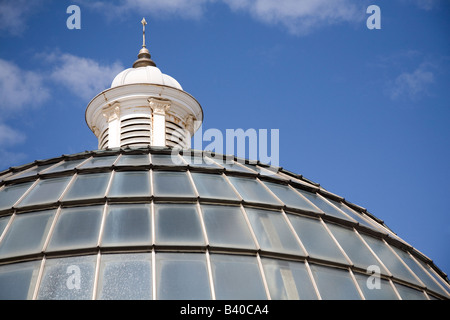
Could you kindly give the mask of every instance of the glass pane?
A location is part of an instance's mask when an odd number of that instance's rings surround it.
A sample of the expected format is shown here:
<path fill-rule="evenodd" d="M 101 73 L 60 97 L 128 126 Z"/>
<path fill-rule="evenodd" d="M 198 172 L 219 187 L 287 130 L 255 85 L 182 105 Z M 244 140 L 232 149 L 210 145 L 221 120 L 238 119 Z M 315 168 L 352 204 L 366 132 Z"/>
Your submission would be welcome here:
<path fill-rule="evenodd" d="M 448 296 L 448 293 L 443 290 L 423 269 L 409 254 L 395 247 L 392 247 L 397 254 L 419 278 L 427 287 L 429 289 L 441 294 Z"/>
<path fill-rule="evenodd" d="M 8 265 L 0 266 L 0 300 L 31 300 L 33 295 L 36 279 L 39 271 L 40 261 L 31 261 L 33 262 L 17 263 Z"/>
<path fill-rule="evenodd" d="M 276 300 L 300 300 L 298 299 L 307 300 L 317 299 L 314 288 L 304 263 L 291 261 L 262 258 L 262 262 L 266 279 L 269 289 L 271 299 Z"/>
<path fill-rule="evenodd" d="M 188 155 L 183 155 L 183 159 L 190 165 L 188 166 L 197 167 L 203 167 L 220 169 L 220 166 L 219 166 L 213 161 L 207 157 Z"/>
<path fill-rule="evenodd" d="M 63 178 L 48 179 L 44 179 L 39 181 L 38 183 L 19 204 L 21 207 L 30 205 L 34 205 L 46 203 L 52 203 L 58 201 L 58 200 L 68 184 L 71 178 L 72 177 L 61 177 Z"/>
<path fill-rule="evenodd" d="M 215 174 L 211 174 L 199 173 L 191 172 L 192 176 L 198 192 L 200 197 L 203 198 L 227 199 L 234 200 L 240 200 L 239 198 L 233 190 L 230 184 L 224 179 L 222 175 Z"/>
<path fill-rule="evenodd" d="M 289 219 L 291 222 L 305 248 L 309 255 L 319 259 L 335 261 L 347 264 L 349 263 L 345 258 L 325 228 L 319 220 L 293 215 L 288 215 Z"/>
<path fill-rule="evenodd" d="M 97 246 L 98 237 L 102 216 L 103 206 L 95 206 L 91 207 L 79 207 L 62 209 L 59 216 L 49 244 L 47 250 L 48 251 L 68 250 L 82 248 L 92 248 Z"/>
<path fill-rule="evenodd" d="M 212 160 L 220 165 L 226 169 L 226 171 L 235 171 L 248 173 L 252 173 L 256 174 L 256 172 L 247 168 L 246 167 L 235 162 L 234 159 L 230 159 L 226 160 L 222 158 L 224 157 L 218 155 L 217 157 L 211 157 Z"/>
<path fill-rule="evenodd" d="M 102 255 L 101 260 L 99 276 L 99 285 L 97 299 L 104 300 L 148 300 L 152 299 L 152 284 L 151 261 L 151 253 L 143 253 L 141 254 L 112 254 Z"/>
<path fill-rule="evenodd" d="M 340 218 L 340 219 L 351 220 L 350 218 L 345 215 L 335 207 L 328 203 L 320 196 L 314 193 L 307 192 L 299 189 L 295 189 L 298 191 L 303 195 L 326 214 Z"/>
<path fill-rule="evenodd" d="M 45 240 L 53 219 L 55 210 L 44 211 L 17 215 L 15 215 L 13 222 L 6 232 L 5 236 L 0 244 L 0 258 L 38 253 L 42 251 Z"/>
<path fill-rule="evenodd" d="M 3 232 L 6 227 L 7 223 L 8 223 L 10 218 L 12 217 L 10 216 L 3 216 L 5 217 L 0 217 L 0 238 Z"/>
<path fill-rule="evenodd" d="M 346 270 L 310 264 L 310 267 L 320 294 L 323 300 L 359 300 L 361 298 L 350 275 L 350 273 Z"/>
<path fill-rule="evenodd" d="M 43 275 L 38 294 L 38 299 L 43 300 L 88 300 L 92 299 L 94 278 L 96 261 L 97 257 L 93 255 L 91 256 L 80 256 L 68 258 L 54 259 L 47 259 L 45 265 Z"/>
<path fill-rule="evenodd" d="M 17 201 L 29 188 L 33 183 L 31 181 L 30 183 L 26 183 L 15 185 L 6 186 L 2 189 L 0 191 L 0 210 L 7 209 L 11 208 Z"/>
<path fill-rule="evenodd" d="M 148 165 L 150 164 L 149 155 L 147 154 L 135 154 L 137 155 L 129 154 L 127 155 L 123 154 L 115 164 L 115 166 L 135 166 Z"/>
<path fill-rule="evenodd" d="M 188 204 L 155 204 L 155 216 L 156 244 L 173 245 L 205 245 L 205 242 L 196 205 Z"/>
<path fill-rule="evenodd" d="M 249 228 L 246 222 L 240 207 L 222 206 L 206 205 L 202 205 L 201 208 L 210 246 L 227 247 L 244 248 L 255 249 L 256 247 L 251 235 Z"/>
<path fill-rule="evenodd" d="M 368 247 L 363 243 L 359 237 L 353 230 L 336 225 L 331 223 L 327 223 L 328 227 L 338 242 L 349 257 L 354 265 L 367 270 L 368 267 L 374 265 L 378 267 L 383 274 L 388 274 L 386 269 L 382 266 L 380 264 L 370 251 Z"/>
<path fill-rule="evenodd" d="M 245 201 L 250 202 L 264 203 L 278 205 L 282 205 L 260 182 L 253 178 L 228 177 L 241 196 Z"/>
<path fill-rule="evenodd" d="M 125 205 L 110 205 L 108 209 L 103 233 L 102 246 L 123 246 L 146 245 L 152 245 L 151 228 L 151 209 L 149 204 L 127 204 Z"/>
<path fill-rule="evenodd" d="M 345 213 L 358 222 L 359 224 L 373 229 L 382 230 L 382 229 L 378 227 L 374 224 L 372 224 L 369 222 L 359 214 L 354 211 L 345 205 L 339 202 L 334 201 L 330 199 L 329 200 L 329 201 L 340 209 Z"/>
<path fill-rule="evenodd" d="M 161 300 L 171 299 L 176 300 L 182 299 L 184 300 L 211 299 L 210 287 L 205 254 L 191 253 L 156 253 L 156 276 L 157 298 Z"/>
<path fill-rule="evenodd" d="M 383 279 L 378 276 L 374 275 L 371 276 L 358 273 L 354 273 L 355 277 L 360 288 L 366 300 L 398 300 L 398 297 L 389 281 Z"/>
<path fill-rule="evenodd" d="M 102 198 L 104 197 L 111 173 L 107 172 L 108 173 L 85 174 L 77 176 L 74 182 L 63 199 L 65 201 L 82 199 L 97 198 Z"/>
<path fill-rule="evenodd" d="M 211 254 L 211 262 L 213 278 L 213 281 L 215 288 L 216 299 L 221 300 L 242 300 L 249 299 L 260 300 L 267 299 L 259 268 L 256 257 L 250 256 L 225 255 L 221 254 Z"/>
<path fill-rule="evenodd" d="M 12 180 L 31 176 L 36 175 L 39 173 L 52 166 L 56 164 L 55 163 L 51 163 L 51 164 L 36 166 L 30 169 L 16 174 L 17 175 L 12 176 L 5 180 Z"/>
<path fill-rule="evenodd" d="M 93 168 L 100 167 L 111 167 L 117 158 L 117 154 L 112 156 L 111 156 L 94 157 L 90 159 L 79 168 L 82 169 Z"/>
<path fill-rule="evenodd" d="M 111 197 L 133 197 L 144 196 L 151 197 L 150 184 L 150 180 L 149 171 L 118 171 L 120 172 L 115 172 L 111 186 L 108 196 Z"/>
<path fill-rule="evenodd" d="M 395 282 L 395 286 L 400 295 L 403 301 L 404 300 L 428 300 L 423 292 L 407 286 L 396 283 Z"/>
<path fill-rule="evenodd" d="M 450 296 L 449 291 L 450 293 L 448 282 L 444 281 L 441 277 L 437 275 L 431 267 L 420 260 L 417 261 L 426 269 L 429 274 L 447 290 L 446 296 Z"/>
<path fill-rule="evenodd" d="M 181 158 L 178 154 L 151 154 L 151 160 L 153 165 L 170 166 L 186 166 L 186 164 Z"/>
<path fill-rule="evenodd" d="M 51 173 L 64 171 L 69 170 L 74 170 L 74 168 L 86 160 L 85 158 L 81 159 L 80 159 L 68 161 L 64 161 L 55 167 L 52 168 L 45 172 L 46 173 Z"/>
<path fill-rule="evenodd" d="M 155 171 L 153 171 L 154 183 L 154 195 L 162 197 L 168 196 L 175 197 L 194 197 L 196 196 L 192 185 L 186 172 Z"/>
<path fill-rule="evenodd" d="M 300 246 L 294 235 L 290 229 L 281 212 L 272 211 L 249 208 L 245 208 L 246 211 L 259 244 L 262 250 L 281 252 L 305 256 L 306 254 Z"/>
<path fill-rule="evenodd" d="M 395 277 L 420 285 L 420 283 L 416 279 L 400 260 L 390 249 L 387 244 L 382 241 L 366 235 L 361 235 L 367 243 L 386 267 L 393 275 Z"/>
<path fill-rule="evenodd" d="M 277 184 L 269 182 L 264 182 L 269 188 L 286 206 L 314 212 L 321 212 L 317 208 L 312 205 L 288 186 L 286 185 Z"/>

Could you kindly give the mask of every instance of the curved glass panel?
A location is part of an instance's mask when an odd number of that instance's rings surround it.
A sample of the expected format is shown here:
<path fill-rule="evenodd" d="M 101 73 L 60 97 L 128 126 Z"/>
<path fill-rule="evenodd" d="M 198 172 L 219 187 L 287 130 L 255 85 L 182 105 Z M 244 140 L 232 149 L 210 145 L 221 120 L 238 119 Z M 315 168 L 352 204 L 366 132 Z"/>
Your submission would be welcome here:
<path fill-rule="evenodd" d="M 264 203 L 278 205 L 282 205 L 261 183 L 254 178 L 245 178 L 230 176 L 229 178 L 232 183 L 239 193 L 244 200 L 244 201 L 251 202 Z"/>
<path fill-rule="evenodd" d="M 309 264 L 322 299 L 327 300 L 357 300 L 361 299 L 349 272 L 346 270 L 328 267 L 313 264 Z"/>
<path fill-rule="evenodd" d="M 150 178 L 149 171 L 119 171 L 114 173 L 112 184 L 110 189 L 108 193 L 108 197 L 134 197 L 145 196 L 149 197 L 151 195 L 150 184 Z"/>
<path fill-rule="evenodd" d="M 71 178 L 72 177 L 61 177 L 63 178 L 45 179 L 40 180 L 18 205 L 21 207 L 25 206 L 56 202 L 58 200 L 68 184 Z"/>
<path fill-rule="evenodd" d="M 19 263 L 3 266 L 0 269 L 0 300 L 18 300 L 31 299 L 33 295 L 35 285 L 40 263 L 40 261 L 33 261 L 31 262 Z M 6 288 L 8 289 L 1 289 Z"/>
<path fill-rule="evenodd" d="M 97 299 L 104 300 L 148 300 L 152 299 L 152 290 L 151 253 L 142 253 L 140 254 L 114 254 L 102 255 L 100 264 L 99 281 Z"/>
<path fill-rule="evenodd" d="M 45 172 L 46 174 L 51 173 L 60 172 L 70 170 L 74 170 L 77 166 L 87 160 L 84 157 L 83 159 L 71 160 L 61 162 L 61 163 L 54 167 L 50 169 Z"/>
<path fill-rule="evenodd" d="M 37 298 L 41 300 L 90 300 L 93 296 L 93 289 L 96 260 L 96 256 L 81 256 L 68 258 L 50 259 L 46 260 Z"/>
<path fill-rule="evenodd" d="M 276 300 L 316 300 L 317 296 L 310 277 L 304 263 L 291 261 L 270 259 L 271 258 L 261 258 L 265 276 L 269 289 L 271 299 Z"/>
<path fill-rule="evenodd" d="M 423 292 L 407 286 L 399 284 L 400 283 L 395 283 L 395 286 L 400 295 L 403 301 L 404 300 L 427 300 L 427 298 Z"/>
<path fill-rule="evenodd" d="M 188 300 L 207 299 L 211 299 L 211 294 L 205 254 L 188 253 L 156 253 L 156 269 L 157 299 L 167 299 L 176 300 L 183 299 Z"/>
<path fill-rule="evenodd" d="M 102 246 L 127 246 L 148 245 L 152 245 L 152 236 L 151 209 L 149 204 L 128 204 L 126 205 L 110 205 L 107 210 L 102 240 Z"/>
<path fill-rule="evenodd" d="M 106 156 L 94 157 L 90 158 L 87 162 L 80 166 L 80 169 L 84 169 L 102 167 L 109 167 L 113 165 L 117 158 L 117 155 L 113 155 L 111 156 Z"/>
<path fill-rule="evenodd" d="M 195 184 L 200 197 L 203 198 L 226 199 L 235 200 L 237 201 L 240 200 L 239 198 L 233 190 L 231 186 L 225 179 L 222 175 L 217 174 L 213 174 L 201 173 L 192 172 L 191 174 Z"/>
<path fill-rule="evenodd" d="M 123 154 L 115 164 L 115 166 L 145 166 L 150 164 L 149 155 L 147 154 L 135 154 L 137 155 L 131 154 Z"/>
<path fill-rule="evenodd" d="M 389 281 L 381 278 L 377 276 L 370 276 L 358 273 L 354 273 L 355 277 L 360 288 L 366 300 L 398 300 L 397 296 Z"/>
<path fill-rule="evenodd" d="M 260 271 L 255 257 L 249 256 L 244 256 L 217 254 L 211 254 L 211 263 L 213 279 L 215 290 L 216 299 L 220 300 L 227 299 L 239 300 L 246 299 L 253 299 L 258 300 L 267 299 Z"/>
<path fill-rule="evenodd" d="M 156 244 L 167 245 L 182 245 L 186 246 L 191 245 L 205 245 L 205 241 L 204 239 L 199 216 L 196 205 L 188 204 L 155 204 L 155 222 Z"/>
<path fill-rule="evenodd" d="M 154 195 L 161 197 L 196 197 L 193 187 L 188 176 L 186 172 L 168 171 L 153 171 L 154 187 Z"/>
<path fill-rule="evenodd" d="M 268 186 L 271 191 L 283 202 L 286 206 L 314 212 L 321 212 L 317 208 L 312 205 L 305 199 L 298 194 L 292 189 L 289 186 L 285 185 L 267 182 L 263 182 Z"/>
<path fill-rule="evenodd" d="M 252 249 L 256 249 L 256 247 L 240 207 L 207 205 L 202 205 L 201 208 L 203 218 L 205 225 L 210 246 L 217 247 L 245 248 Z"/>
<path fill-rule="evenodd" d="M 309 255 L 315 258 L 340 262 L 348 265 L 348 262 L 343 255 L 325 228 L 319 220 L 311 218 L 308 218 L 290 214 L 288 216 L 291 223 Z"/>
<path fill-rule="evenodd" d="M 30 186 L 34 183 L 30 182 L 28 183 L 24 183 L 15 185 L 7 186 L 6 186 L 0 190 L 0 210 L 7 209 L 11 208 L 17 201 L 30 187 Z"/>
<path fill-rule="evenodd" d="M 246 211 L 259 244 L 262 250 L 281 252 L 306 256 L 306 254 L 301 247 L 288 225 L 281 212 L 272 211 L 249 208 L 245 208 Z"/>
<path fill-rule="evenodd" d="M 11 225 L 6 231 L 6 233 L 3 239 L 0 243 L 0 258 L 25 255 L 41 252 L 49 229 L 55 213 L 55 210 L 45 211 L 25 214 L 15 215 Z"/>
<path fill-rule="evenodd" d="M 73 183 L 70 187 L 67 193 L 63 198 L 63 201 L 78 200 L 83 199 L 102 198 L 105 196 L 106 190 L 110 178 L 111 172 L 106 173 L 84 174 L 78 175 Z"/>
<path fill-rule="evenodd" d="M 97 246 L 98 238 L 102 216 L 103 206 L 95 206 L 91 207 L 78 207 L 62 209 L 58 218 L 48 246 L 46 251 L 51 251 L 68 250 L 82 248 L 92 248 Z"/>

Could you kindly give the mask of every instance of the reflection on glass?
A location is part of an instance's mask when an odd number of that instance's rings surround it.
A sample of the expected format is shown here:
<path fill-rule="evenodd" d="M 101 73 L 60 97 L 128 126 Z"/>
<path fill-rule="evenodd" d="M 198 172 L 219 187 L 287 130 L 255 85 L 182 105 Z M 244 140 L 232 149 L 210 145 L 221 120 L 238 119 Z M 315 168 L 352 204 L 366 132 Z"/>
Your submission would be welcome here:
<path fill-rule="evenodd" d="M 251 208 L 245 208 L 246 211 L 259 244 L 262 250 L 289 253 L 291 254 L 306 255 L 292 232 L 288 226 L 281 212 L 264 210 Z"/>
<path fill-rule="evenodd" d="M 56 166 L 50 169 L 45 172 L 46 174 L 49 173 L 60 172 L 68 170 L 72 170 L 77 166 L 86 160 L 87 159 L 78 159 L 76 160 L 64 161 L 59 164 Z"/>
<path fill-rule="evenodd" d="M 76 200 L 81 199 L 102 198 L 104 197 L 111 173 L 107 172 L 108 173 L 83 174 L 77 175 L 76 179 L 64 197 L 62 201 Z"/>
<path fill-rule="evenodd" d="M 163 197 L 167 196 L 172 197 L 195 197 L 195 193 L 192 185 L 186 172 L 155 171 L 153 171 L 154 183 L 153 182 L 154 190 L 154 195 L 157 196 Z"/>
<path fill-rule="evenodd" d="M 205 243 L 199 217 L 196 206 L 192 204 L 155 204 L 155 220 L 156 244 L 171 245 L 204 245 Z"/>
<path fill-rule="evenodd" d="M 201 206 L 203 218 L 205 224 L 209 242 L 211 246 L 243 248 L 255 249 L 256 247 L 253 240 L 248 226 L 242 213 L 240 207 L 223 206 L 205 205 Z"/>
<path fill-rule="evenodd" d="M 71 178 L 72 177 L 60 177 L 62 178 L 48 179 L 44 179 L 40 180 L 18 205 L 21 206 L 35 205 L 40 204 L 56 202 L 60 197 L 62 193 L 66 187 Z"/>
<path fill-rule="evenodd" d="M 0 300 L 20 300 L 31 299 L 33 294 L 40 263 L 40 261 L 32 261 L 30 262 L 18 263 L 10 265 L 5 265 L 0 268 Z"/>
<path fill-rule="evenodd" d="M 103 206 L 95 206 L 91 207 L 78 207 L 62 209 L 56 223 L 47 251 L 65 250 L 83 248 L 92 248 L 97 246 L 98 236 L 102 215 Z"/>
<path fill-rule="evenodd" d="M 55 213 L 55 210 L 50 210 L 46 211 L 16 215 L 10 227 L 6 230 L 6 234 L 0 244 L 0 258 L 38 253 L 42 251 L 44 243 Z"/>
<path fill-rule="evenodd" d="M 317 194 L 308 192 L 299 189 L 295 189 L 299 192 L 304 196 L 316 206 L 324 212 L 325 214 L 348 220 L 353 220 L 345 215 L 335 207 L 327 202 L 322 197 Z"/>
<path fill-rule="evenodd" d="M 269 289 L 271 299 L 276 300 L 308 300 L 317 299 L 314 288 L 304 263 L 284 260 L 279 260 L 264 258 L 262 260 L 265 276 Z"/>
<path fill-rule="evenodd" d="M 107 212 L 103 234 L 102 242 L 102 246 L 124 246 L 147 245 L 151 245 L 151 212 L 149 204 L 137 204 L 133 205 L 110 205 Z"/>
<path fill-rule="evenodd" d="M 240 200 L 236 194 L 233 190 L 230 184 L 226 181 L 222 175 L 214 174 L 210 174 L 191 172 L 192 176 L 198 192 L 201 198 L 206 198 L 225 199 L 236 200 Z"/>
<path fill-rule="evenodd" d="M 67 258 L 51 259 L 46 260 L 45 266 L 37 298 L 41 300 L 90 300 L 93 296 L 93 287 L 96 261 L 97 257 L 93 255 L 91 256 L 83 256 Z"/>
<path fill-rule="evenodd" d="M 141 253 L 139 254 L 112 254 L 102 255 L 101 260 L 99 276 L 99 283 L 97 299 L 104 300 L 148 300 L 152 299 L 152 288 L 151 257 L 151 253 Z"/>
<path fill-rule="evenodd" d="M 114 175 L 110 190 L 108 196 L 111 197 L 127 197 L 149 196 L 151 195 L 150 186 L 150 180 L 149 171 L 120 171 L 114 173 Z"/>
<path fill-rule="evenodd" d="M 168 299 L 175 300 L 183 299 L 184 300 L 211 299 L 211 293 L 206 262 L 206 256 L 203 254 L 189 253 L 156 253 L 156 277 L 157 299 L 164 300 Z"/>
<path fill-rule="evenodd" d="M 222 254 L 211 254 L 211 262 L 214 287 L 217 300 L 231 299 L 229 300 L 246 300 L 244 299 L 260 300 L 267 299 L 259 268 L 256 257 L 250 256 L 224 255 Z"/>
<path fill-rule="evenodd" d="M 310 267 L 320 294 L 323 300 L 357 300 L 361 299 L 359 294 L 348 271 L 346 270 L 310 264 Z"/>
<path fill-rule="evenodd" d="M 319 220 L 295 215 L 288 215 L 289 219 L 308 253 L 312 257 L 326 260 L 337 261 L 343 263 L 348 263 L 348 262 L 343 255 L 340 250 L 331 237 L 328 232 Z"/>
<path fill-rule="evenodd" d="M 151 160 L 153 165 L 158 166 L 158 165 L 165 166 L 183 166 L 187 165 L 185 163 L 178 154 L 151 154 Z"/>
<path fill-rule="evenodd" d="M 112 166 L 116 159 L 117 159 L 117 155 L 112 155 L 114 156 L 106 156 L 94 157 L 90 159 L 79 168 L 82 169 L 93 168 L 100 167 L 107 167 Z"/>

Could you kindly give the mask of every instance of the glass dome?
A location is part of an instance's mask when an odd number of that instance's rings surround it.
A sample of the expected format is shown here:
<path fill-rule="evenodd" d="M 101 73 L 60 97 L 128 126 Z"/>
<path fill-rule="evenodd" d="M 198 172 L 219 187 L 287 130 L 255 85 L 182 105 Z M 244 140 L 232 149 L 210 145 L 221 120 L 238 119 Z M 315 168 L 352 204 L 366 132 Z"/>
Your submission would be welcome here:
<path fill-rule="evenodd" d="M 0 299 L 303 299 L 449 299 L 450 288 L 445 274 L 428 258 L 401 239 L 368 211 L 325 190 L 318 184 L 283 169 L 209 153 L 165 148 L 147 147 L 103 150 L 63 156 L 8 169 L 0 174 Z"/>

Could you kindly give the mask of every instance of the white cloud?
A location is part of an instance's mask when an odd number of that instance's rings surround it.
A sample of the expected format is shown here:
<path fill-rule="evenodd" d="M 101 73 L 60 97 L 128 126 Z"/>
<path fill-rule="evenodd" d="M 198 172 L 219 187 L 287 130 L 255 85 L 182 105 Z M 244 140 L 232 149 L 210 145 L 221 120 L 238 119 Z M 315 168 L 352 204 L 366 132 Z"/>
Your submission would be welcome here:
<path fill-rule="evenodd" d="M 140 13 L 144 15 L 176 15 L 187 18 L 198 18 L 206 13 L 207 5 L 213 3 L 224 3 L 234 11 L 244 11 L 257 20 L 270 24 L 279 24 L 285 27 L 293 34 L 306 34 L 315 29 L 340 23 L 359 22 L 366 17 L 367 0 L 360 1 L 348 0 L 237 0 L 123 0 L 118 4 L 102 1 L 94 1 L 78 0 L 85 6 L 99 10 L 109 17 L 120 17 L 125 12 Z"/>
<path fill-rule="evenodd" d="M 102 91 L 109 87 L 115 76 L 125 68 L 121 64 L 117 62 L 111 65 L 101 65 L 96 61 L 92 59 L 76 56 L 69 54 L 61 54 L 61 55 L 49 57 L 49 61 L 53 61 L 54 65 L 53 70 L 50 75 L 50 79 L 64 86 L 68 89 L 75 95 L 84 99 L 90 99 Z"/>
<path fill-rule="evenodd" d="M 247 11 L 252 16 L 258 20 L 271 24 L 280 24 L 286 27 L 291 33 L 298 34 L 306 34 L 315 29 L 344 22 L 354 22 L 361 21 L 365 16 L 365 8 L 362 2 L 358 6 L 354 1 L 344 0 L 336 0 L 332 1 L 326 0 L 305 0 L 301 1 L 295 0 L 280 0 L 276 1 L 270 0 L 223 0 L 233 10 Z"/>
<path fill-rule="evenodd" d="M 109 1 L 96 1 L 78 0 L 77 2 L 85 6 L 101 11 L 106 15 L 110 17 L 119 17 L 126 13 L 137 13 L 154 16 L 169 15 L 175 15 L 191 19 L 196 19 L 200 17 L 204 14 L 206 4 L 218 0 L 122 0 L 117 4 L 112 3 Z"/>
<path fill-rule="evenodd" d="M 39 7 L 43 6 L 43 1 L 39 0 L 35 0 L 31 1 L 27 0 L 0 0 L 0 34 L 10 34 L 16 36 L 21 34 L 25 30 L 27 26 L 26 21 L 33 13 L 37 11 Z"/>
<path fill-rule="evenodd" d="M 16 145 L 24 142 L 26 138 L 26 136 L 22 133 L 4 124 L 0 123 L 0 147 Z"/>
<path fill-rule="evenodd" d="M 44 78 L 39 74 L 35 72 L 23 70 L 13 63 L 0 58 L 0 110 L 7 113 L 16 112 L 19 110 L 29 107 L 33 107 L 40 104 L 49 97 L 49 91 L 44 82 Z"/>
<path fill-rule="evenodd" d="M 430 69 L 429 64 L 423 63 L 412 72 L 404 72 L 397 76 L 395 80 L 390 83 L 389 93 L 391 98 L 395 100 L 399 98 L 406 98 L 414 100 L 428 93 L 429 85 L 433 83 L 435 79 L 435 75 Z"/>

